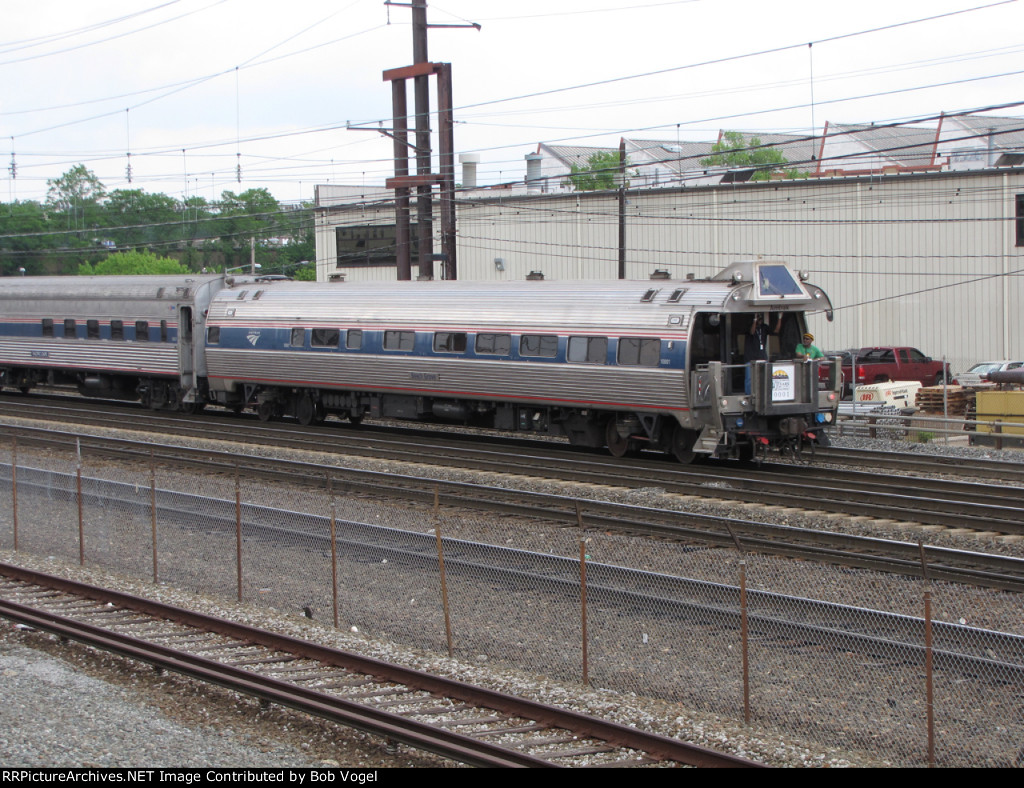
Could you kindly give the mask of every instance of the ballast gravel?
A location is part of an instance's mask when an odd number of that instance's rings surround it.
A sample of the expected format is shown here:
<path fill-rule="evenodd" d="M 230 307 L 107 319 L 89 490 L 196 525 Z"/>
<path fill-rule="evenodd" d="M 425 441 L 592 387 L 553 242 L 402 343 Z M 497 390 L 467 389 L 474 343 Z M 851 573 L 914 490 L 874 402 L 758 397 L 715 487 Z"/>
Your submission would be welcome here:
<path fill-rule="evenodd" d="M 75 645 L 0 620 L 0 762 L 5 767 L 207 767 L 298 768 L 353 767 L 371 768 L 456 766 L 451 762 L 400 746 L 392 749 L 381 739 L 274 706 L 262 707 L 257 701 L 176 675 L 158 674 L 147 666 Z M 118 589 L 378 658 L 496 688 L 675 737 L 777 767 L 865 767 L 885 765 L 864 755 L 816 749 L 785 735 L 652 699 L 592 690 L 459 661 L 319 625 L 304 618 L 230 604 L 43 557 L 0 550 L 1 561 Z M 929 446 L 927 452 L 979 457 L 984 450 Z M 632 491 L 628 496 L 659 498 L 659 491 Z"/>

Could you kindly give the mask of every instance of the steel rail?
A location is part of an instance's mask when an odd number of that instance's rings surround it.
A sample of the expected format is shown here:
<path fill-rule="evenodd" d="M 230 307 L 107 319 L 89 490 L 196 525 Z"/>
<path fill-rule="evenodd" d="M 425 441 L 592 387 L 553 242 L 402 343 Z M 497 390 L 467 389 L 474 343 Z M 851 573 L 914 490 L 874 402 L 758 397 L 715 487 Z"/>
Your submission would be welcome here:
<path fill-rule="evenodd" d="M 178 468 L 195 453 L 214 459 L 188 460 L 189 465 L 233 473 L 237 471 L 249 479 L 273 479 L 295 484 L 321 484 L 329 477 L 336 492 L 346 491 L 403 498 L 429 504 L 437 493 L 463 506 L 520 515 L 575 521 L 579 510 L 589 527 L 612 529 L 720 546 L 733 546 L 738 538 L 747 550 L 877 569 L 915 576 L 921 576 L 920 550 L 917 544 L 808 529 L 729 517 L 629 505 L 458 482 L 395 475 L 376 471 L 328 468 L 298 461 L 247 459 L 257 464 L 242 465 L 234 454 L 204 450 L 148 446 L 135 453 L 173 462 Z M 999 555 L 927 546 L 924 554 L 934 578 L 1020 591 L 1024 582 L 1024 560 Z M 19 485 L 31 483 L 30 477 L 20 473 Z M 118 439 L 115 444 L 139 445 Z"/>
<path fill-rule="evenodd" d="M 692 766 L 711 767 L 760 766 L 752 761 L 614 723 L 369 658 L 138 597 L 0 563 L 0 575 L 80 596 L 248 643 L 448 697 L 604 741 L 611 745 Z M 250 695 L 399 741 L 465 763 L 482 766 L 551 767 L 552 761 L 340 698 L 103 628 L 0 599 L 0 615 L 30 626 Z"/>

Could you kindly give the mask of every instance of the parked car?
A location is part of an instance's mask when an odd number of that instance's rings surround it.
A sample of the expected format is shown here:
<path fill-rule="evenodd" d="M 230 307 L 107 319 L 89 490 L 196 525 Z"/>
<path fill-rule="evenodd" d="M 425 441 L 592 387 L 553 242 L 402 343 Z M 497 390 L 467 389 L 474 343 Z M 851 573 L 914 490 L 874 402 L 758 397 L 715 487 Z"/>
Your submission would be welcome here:
<path fill-rule="evenodd" d="M 1024 365 L 1023 361 L 1003 360 L 982 362 L 975 364 L 966 371 L 958 374 L 952 382 L 956 385 L 971 387 L 988 382 L 986 376 L 992 372 L 1001 372 L 1020 368 Z"/>
<path fill-rule="evenodd" d="M 891 381 L 917 381 L 923 386 L 940 385 L 952 379 L 948 365 L 930 358 L 915 348 L 892 346 L 865 347 L 854 350 L 838 352 L 842 357 L 843 390 L 846 397 L 853 385 L 863 385 Z M 827 365 L 822 364 L 819 368 L 819 380 L 827 375 Z"/>

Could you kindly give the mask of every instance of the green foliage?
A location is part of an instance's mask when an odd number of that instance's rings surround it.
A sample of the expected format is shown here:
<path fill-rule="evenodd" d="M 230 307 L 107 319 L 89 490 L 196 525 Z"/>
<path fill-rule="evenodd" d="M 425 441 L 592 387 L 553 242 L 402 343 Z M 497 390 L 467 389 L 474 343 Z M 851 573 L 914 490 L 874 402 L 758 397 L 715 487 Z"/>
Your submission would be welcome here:
<path fill-rule="evenodd" d="M 238 194 L 226 190 L 216 203 L 194 195 L 182 201 L 163 194 L 151 194 L 139 189 L 120 189 L 110 192 L 85 165 L 78 165 L 49 182 L 46 203 L 18 202 L 0 205 L 0 275 L 16 275 L 22 267 L 29 274 L 63 274 L 96 271 L 109 248 L 143 250 L 183 264 L 183 270 L 221 270 L 249 264 L 255 243 L 255 258 L 265 272 L 284 269 L 288 273 L 299 261 L 315 259 L 313 207 L 307 204 L 298 209 L 283 209 L 267 189 L 251 189 Z"/>
<path fill-rule="evenodd" d="M 779 149 L 769 146 L 764 146 L 758 137 L 752 137 L 747 141 L 740 132 L 728 131 L 723 133 L 723 138 L 712 147 L 712 156 L 700 159 L 700 164 L 705 167 L 716 167 L 732 169 L 757 169 L 750 180 L 759 181 L 769 180 L 773 173 L 783 172 L 787 178 L 807 177 L 794 168 L 787 169 L 781 166 L 788 161 Z"/>
<path fill-rule="evenodd" d="M 189 274 L 189 269 L 171 258 L 159 257 L 149 252 L 129 251 L 112 254 L 105 259 L 94 264 L 82 263 L 76 272 L 80 275 L 135 275 L 158 274 Z"/>
<path fill-rule="evenodd" d="M 316 281 L 316 266 L 311 263 L 308 265 L 297 268 L 292 274 L 293 278 L 298 281 Z"/>
<path fill-rule="evenodd" d="M 571 172 L 567 179 L 576 191 L 609 190 L 619 188 L 620 183 L 619 173 L 629 166 L 628 158 L 624 165 L 620 164 L 619 154 L 612 152 L 596 152 L 589 157 L 585 166 L 571 165 Z M 628 186 L 628 180 L 623 185 Z"/>
<path fill-rule="evenodd" d="M 917 442 L 924 444 L 931 442 L 936 438 L 935 433 L 931 432 L 918 432 L 916 438 L 917 436 Z"/>
<path fill-rule="evenodd" d="M 48 180 L 47 204 L 63 210 L 88 203 L 97 204 L 105 197 L 105 188 L 94 173 L 83 165 L 79 164 L 66 172 L 58 178 Z"/>

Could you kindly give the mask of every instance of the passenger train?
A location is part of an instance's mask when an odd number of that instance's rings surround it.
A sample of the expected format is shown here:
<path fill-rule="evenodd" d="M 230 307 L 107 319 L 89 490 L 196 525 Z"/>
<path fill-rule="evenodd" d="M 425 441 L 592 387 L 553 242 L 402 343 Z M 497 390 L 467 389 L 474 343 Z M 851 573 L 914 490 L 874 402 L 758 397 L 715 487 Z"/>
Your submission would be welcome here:
<path fill-rule="evenodd" d="M 643 448 L 667 453 L 686 463 L 699 456 L 748 459 L 768 450 L 794 451 L 828 441 L 824 429 L 836 416 L 841 382 L 837 367 L 819 383 L 818 363 L 794 358 L 810 313 L 833 314 L 827 294 L 782 263 L 759 260 L 735 263 L 709 280 L 593 281 L 302 283 L 238 275 L 0 278 L 0 386 L 28 391 L 36 387 L 74 385 L 84 396 L 139 400 L 152 409 L 197 410 L 209 404 L 256 412 L 261 420 L 291 417 L 306 425 L 331 415 L 357 424 L 366 417 L 454 422 L 521 433 L 563 435 L 574 445 L 603 448 L 618 457 Z M 756 319 L 774 327 L 766 358 L 743 363 L 745 347 Z"/>

